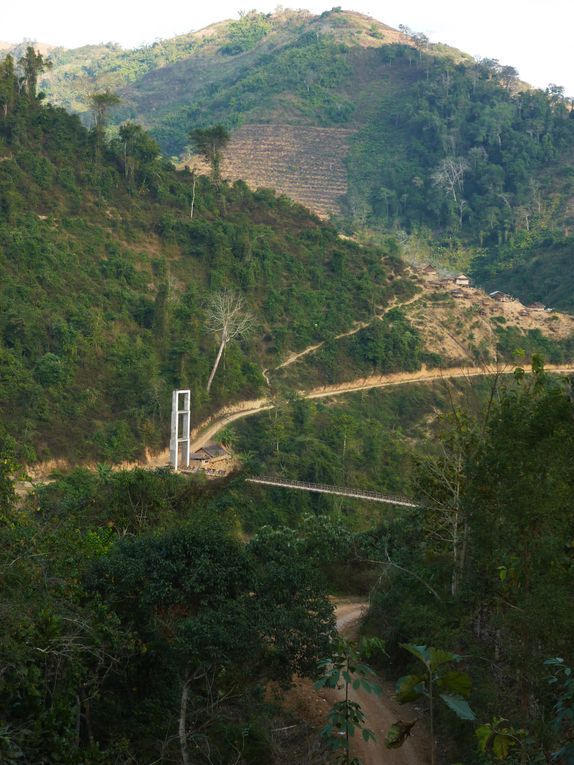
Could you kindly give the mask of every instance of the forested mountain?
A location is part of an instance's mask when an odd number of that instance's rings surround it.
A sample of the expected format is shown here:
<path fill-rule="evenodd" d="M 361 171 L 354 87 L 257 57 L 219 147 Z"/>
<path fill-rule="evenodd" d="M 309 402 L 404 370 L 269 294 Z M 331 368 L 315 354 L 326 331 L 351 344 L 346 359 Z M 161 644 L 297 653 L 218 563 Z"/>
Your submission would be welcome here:
<path fill-rule="evenodd" d="M 149 128 L 164 152 L 177 156 L 186 149 L 188 129 L 223 122 L 234 133 L 223 169 L 229 178 L 244 178 L 254 186 L 273 186 L 323 214 L 336 214 L 340 224 L 354 231 L 402 230 L 426 251 L 429 247 L 437 263 L 455 254 L 488 288 L 512 290 L 525 299 L 539 299 L 559 308 L 572 308 L 574 287 L 563 267 L 572 252 L 572 159 L 574 136 L 571 104 L 557 85 L 540 92 L 521 83 L 514 68 L 492 60 L 477 60 L 404 28 L 400 32 L 362 15 L 334 10 L 316 16 L 303 12 L 282 11 L 272 15 L 251 13 L 200 31 L 127 52 L 113 45 L 51 51 L 54 66 L 41 80 L 49 98 L 74 110 L 88 112 L 88 93 L 109 87 L 123 98 L 114 120 L 136 119 Z"/>
<path fill-rule="evenodd" d="M 176 170 L 150 135 L 136 122 L 124 122 L 114 134 L 105 128 L 115 96 L 102 90 L 93 101 L 98 119 L 90 131 L 63 109 L 45 103 L 37 87 L 47 63 L 43 54 L 28 46 L 17 65 L 9 55 L 0 66 L 0 758 L 6 765 L 276 765 L 349 763 L 359 735 L 377 760 L 404 744 L 412 725 L 368 717 L 346 693 L 378 682 L 365 660 L 398 681 L 396 692 L 420 738 L 418 765 L 458 762 L 571 764 L 574 756 L 573 554 L 574 438 L 572 382 L 548 374 L 540 354 L 560 363 L 572 359 L 571 317 L 497 302 L 471 287 L 459 296 L 406 267 L 398 253 L 414 247 L 425 215 L 436 214 L 443 249 L 466 246 L 482 233 L 464 214 L 458 234 L 455 208 L 428 209 L 421 190 L 420 221 L 406 219 L 406 206 L 384 212 L 414 233 L 383 231 L 382 246 L 358 245 L 287 198 L 220 179 Z M 243 473 L 212 481 L 163 469 L 114 470 L 110 465 L 166 443 L 171 389 L 191 386 L 194 418 L 203 419 L 240 398 L 273 395 L 269 408 L 238 429 L 221 434 L 246 470 L 403 493 L 412 498 L 411 507 L 374 506 L 338 497 L 293 495 L 245 483 Z M 423 368 L 516 359 L 531 361 L 531 376 L 521 365 L 503 380 L 498 373 L 448 386 L 437 369 L 434 387 L 411 385 L 368 393 L 363 378 Z M 502 218 L 482 234 L 484 247 L 501 238 L 500 257 L 520 251 L 566 258 L 568 242 L 542 226 L 545 207 L 542 199 L 520 236 L 505 230 Z M 370 600 L 362 635 L 376 639 L 354 644 L 336 637 L 331 592 Z M 56 455 L 100 464 L 59 473 L 37 487 L 14 485 L 24 465 Z M 211 387 L 208 382 L 223 334 L 213 299 L 233 299 L 250 331 L 229 342 Z M 225 43 L 229 59 L 248 53 L 271 34 L 259 16 L 248 16 Z M 568 108 L 559 100 L 538 134 L 547 150 L 557 151 L 570 140 Z M 329 389 L 314 401 L 301 396 L 302 385 L 337 382 L 359 374 L 358 392 L 343 402 Z M 404 74 L 434 78 L 424 51 L 397 41 Z M 493 140 L 501 151 L 499 164 L 483 157 L 485 173 L 510 172 L 504 133 Z M 509 89 L 485 72 L 475 87 L 501 95 Z M 548 166 L 526 138 L 527 169 Z M 466 71 L 454 69 L 448 90 L 458 81 L 464 95 Z M 333 11 L 320 22 L 337 25 L 345 17 Z M 328 705 L 313 687 L 332 686 Z M 530 94 L 543 112 L 549 96 Z M 483 258 L 485 280 L 498 266 Z M 502 190 L 505 207 L 518 199 Z"/>

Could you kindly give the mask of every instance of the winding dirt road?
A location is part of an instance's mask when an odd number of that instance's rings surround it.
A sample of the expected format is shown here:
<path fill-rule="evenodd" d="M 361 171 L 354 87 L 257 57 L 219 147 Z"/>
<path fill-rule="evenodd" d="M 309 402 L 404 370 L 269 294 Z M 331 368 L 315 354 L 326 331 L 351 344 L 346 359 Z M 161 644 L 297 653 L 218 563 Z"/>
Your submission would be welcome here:
<path fill-rule="evenodd" d="M 359 702 L 367 718 L 366 724 L 376 735 L 376 742 L 365 743 L 358 735 L 352 740 L 351 751 L 352 755 L 360 758 L 364 765 L 426 765 L 430 761 L 428 733 L 419 720 L 414 728 L 411 735 L 400 749 L 390 750 L 384 746 L 384 739 L 391 725 L 399 720 L 410 721 L 416 719 L 416 712 L 411 707 L 398 704 L 392 697 L 392 684 L 380 681 L 383 691 L 381 695 L 369 694 L 363 690 L 351 691 L 351 700 Z M 339 600 L 336 604 L 336 612 L 337 628 L 342 635 L 349 638 L 355 637 L 360 622 L 366 612 L 366 602 Z M 344 699 L 344 690 L 321 692 L 320 696 L 331 703 Z"/>
<path fill-rule="evenodd" d="M 384 375 L 375 375 L 350 381 L 299 392 L 302 398 L 316 399 L 347 394 L 361 391 L 407 384 L 424 383 L 500 375 L 513 374 L 514 368 L 510 366 L 506 368 L 489 370 L 482 367 L 454 367 L 442 369 L 428 369 L 424 367 L 416 372 L 401 372 Z M 271 398 L 264 398 L 248 402 L 241 402 L 214 414 L 210 419 L 196 427 L 192 433 L 191 449 L 196 450 L 202 447 L 230 422 L 274 408 L 275 404 Z M 555 365 L 549 364 L 544 367 L 549 372 L 560 374 L 574 373 L 574 365 Z"/>
<path fill-rule="evenodd" d="M 301 397 L 311 399 L 330 397 L 379 388 L 392 387 L 405 384 L 424 383 L 479 377 L 493 377 L 497 375 L 509 375 L 513 373 L 513 366 L 500 369 L 486 369 L 482 367 L 455 367 L 440 369 L 422 369 L 416 372 L 402 372 L 385 375 L 373 375 L 333 385 L 324 386 L 300 392 Z M 232 422 L 274 408 L 275 404 L 271 397 L 238 402 L 220 410 L 194 428 L 191 434 L 190 451 L 196 451 L 206 444 L 219 432 Z M 119 463 L 114 469 L 150 468 L 163 467 L 169 463 L 169 449 L 149 455 L 144 461 L 133 463 Z M 63 462 L 50 462 L 28 467 L 26 471 L 33 480 L 46 479 L 55 469 L 64 470 L 70 467 Z M 574 363 L 567 365 L 545 364 L 545 370 L 555 374 L 574 374 Z M 526 368 L 525 373 L 531 373 Z"/>

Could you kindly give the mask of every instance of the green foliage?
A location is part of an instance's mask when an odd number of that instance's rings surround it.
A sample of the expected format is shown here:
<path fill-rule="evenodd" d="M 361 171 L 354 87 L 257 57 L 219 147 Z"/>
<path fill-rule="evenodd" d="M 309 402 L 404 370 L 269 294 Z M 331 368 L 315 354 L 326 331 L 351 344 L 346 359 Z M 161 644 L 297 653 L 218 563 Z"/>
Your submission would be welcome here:
<path fill-rule="evenodd" d="M 363 363 L 367 362 L 373 370 L 382 374 L 397 371 L 414 371 L 420 368 L 421 362 L 422 342 L 418 333 L 399 309 L 393 309 L 385 315 L 382 321 L 376 321 L 366 330 L 355 335 L 352 350 L 353 356 Z"/>
<path fill-rule="evenodd" d="M 415 646 L 424 641 L 464 646 L 473 683 L 473 709 L 482 719 L 495 720 L 479 729 L 480 744 L 490 753 L 519 752 L 551 751 L 568 741 L 567 727 L 561 734 L 543 721 L 551 719 L 551 708 L 556 702 L 549 693 L 542 667 L 545 656 L 561 653 L 567 666 L 572 659 L 569 636 L 573 628 L 570 598 L 573 570 L 570 544 L 574 533 L 569 507 L 573 484 L 571 463 L 574 438 L 571 400 L 568 385 L 547 376 L 538 358 L 532 377 L 520 374 L 508 384 L 493 390 L 487 410 L 475 419 L 456 411 L 446 422 L 433 462 L 418 474 L 417 483 L 426 507 L 384 524 L 370 540 L 372 559 L 383 545 L 393 563 L 402 568 L 387 567 L 374 600 L 369 629 L 385 638 L 391 658 L 402 661 L 396 647 L 409 632 L 417 641 L 412 651 L 430 666 L 431 656 Z M 455 689 L 436 687 L 450 707 L 464 713 L 468 682 L 453 674 L 445 682 L 455 681 Z M 401 680 L 399 691 L 403 698 L 413 698 L 423 691 L 424 672 L 414 673 Z M 472 753 L 473 742 L 463 728 L 454 728 L 462 751 Z M 484 660 L 498 665 L 499 673 L 484 671 Z M 524 699 L 537 697 L 538 708 L 524 706 Z M 448 725 L 441 712 L 437 709 L 437 725 Z M 438 597 L 429 597 L 428 585 Z"/>
<path fill-rule="evenodd" d="M 347 317 L 324 307 L 344 303 L 353 319 L 367 316 L 371 299 L 385 302 L 395 290 L 366 276 L 380 268 L 381 250 L 342 243 L 334 229 L 270 192 L 250 192 L 243 183 L 215 186 L 205 179 L 177 172 L 159 154 L 156 142 L 138 125 L 127 121 L 108 143 L 102 131 L 88 133 L 74 117 L 18 93 L 16 73 L 9 57 L 0 63 L 5 113 L 0 119 L 0 178 L 0 261 L 3 312 L 0 321 L 0 403 L 3 421 L 12 436 L 18 435 L 19 457 L 28 462 L 53 456 L 115 461 L 138 458 L 146 449 L 158 450 L 168 441 L 170 392 L 173 387 L 191 386 L 194 417 L 199 421 L 221 405 L 257 395 L 265 382 L 259 370 L 285 349 L 297 349 L 328 334 L 347 329 Z M 208 398 L 205 389 L 217 339 L 205 329 L 208 295 L 227 288 L 241 294 L 257 320 L 254 334 L 228 349 Z M 343 280 L 332 279 L 335 252 L 350 261 Z M 194 220 L 188 212 L 195 192 Z"/>
<path fill-rule="evenodd" d="M 509 722 L 503 718 L 494 718 L 492 722 L 481 725 L 476 729 L 475 734 L 477 738 L 480 751 L 486 754 L 491 753 L 497 761 L 501 761 L 506 760 L 513 751 L 522 747 L 522 739 L 526 735 L 526 731 L 522 730 L 517 730 L 506 724 Z"/>
<path fill-rule="evenodd" d="M 426 673 L 422 675 L 408 675 L 398 680 L 396 691 L 397 700 L 402 703 L 415 701 L 423 696 L 431 697 L 434 690 L 438 690 L 438 695 L 445 703 L 459 718 L 472 721 L 476 719 L 467 701 L 470 695 L 471 683 L 470 678 L 467 673 L 450 669 L 445 665 L 460 662 L 463 657 L 441 649 L 411 644 L 402 644 L 402 647 L 416 657 L 426 667 Z"/>
<path fill-rule="evenodd" d="M 245 460 L 249 474 L 280 475 L 297 480 L 357 487 L 384 492 L 409 495 L 412 490 L 412 454 L 409 444 L 415 439 L 424 438 L 433 408 L 448 406 L 443 390 L 429 386 L 403 386 L 389 391 L 369 391 L 339 399 L 335 405 L 331 402 L 298 400 L 278 404 L 275 410 L 239 422 L 235 425 L 237 436 L 235 447 Z M 250 485 L 249 494 L 263 517 L 273 518 L 275 523 L 299 524 L 304 515 L 322 515 L 335 509 L 340 515 L 339 523 L 350 529 L 363 528 L 369 521 L 377 524 L 380 513 L 373 504 L 316 494 L 295 492 Z M 367 581 L 359 584 L 365 573 L 359 565 L 350 563 L 339 576 L 335 567 L 331 572 L 335 587 L 345 589 L 347 582 L 355 582 L 362 593 Z M 323 545 L 322 538 L 328 529 L 320 529 L 314 544 Z M 255 508 L 245 519 L 250 525 L 259 513 Z M 334 550 L 343 541 L 333 536 L 332 541 Z M 328 560 L 329 544 L 324 547 L 324 560 Z"/>
<path fill-rule="evenodd" d="M 517 327 L 497 327 L 496 332 L 498 338 L 497 348 L 502 357 L 518 359 L 525 357 L 530 358 L 536 355 L 546 359 L 551 363 L 567 362 L 572 357 L 573 343 L 571 338 L 559 341 L 545 335 L 538 329 L 521 332 Z"/>
<path fill-rule="evenodd" d="M 345 696 L 344 700 L 335 702 L 328 713 L 328 720 L 321 733 L 330 750 L 337 753 L 337 761 L 346 765 L 361 765 L 361 760 L 350 756 L 350 741 L 358 731 L 365 742 L 377 741 L 373 731 L 365 726 L 366 717 L 359 703 L 350 699 L 349 694 L 351 688 L 356 691 L 362 689 L 369 693 L 381 694 L 381 687 L 373 681 L 374 671 L 364 662 L 374 653 L 384 652 L 384 644 L 376 638 L 364 639 L 357 645 L 340 637 L 334 645 L 332 655 L 318 662 L 318 669 L 324 674 L 315 684 L 316 689 L 325 688 L 339 689 L 344 688 Z"/>
<path fill-rule="evenodd" d="M 227 30 L 227 37 L 229 41 L 220 49 L 224 55 L 233 56 L 251 49 L 255 47 L 259 41 L 267 35 L 271 29 L 271 25 L 267 17 L 263 14 L 253 11 L 246 13 L 241 11 L 239 21 L 231 22 Z"/>
<path fill-rule="evenodd" d="M 340 94 L 340 83 L 349 77 L 351 70 L 346 59 L 347 48 L 328 35 L 316 35 L 311 31 L 294 38 L 272 55 L 259 53 L 259 66 L 246 68 L 239 78 L 235 73 L 216 85 L 207 85 L 200 89 L 191 105 L 171 111 L 164 117 L 164 123 L 153 130 L 163 147 L 171 151 L 181 151 L 183 144 L 181 127 L 177 124 L 186 113 L 194 124 L 211 124 L 221 122 L 233 126 L 246 122 L 268 121 L 268 114 L 275 109 L 280 109 L 285 98 L 289 95 L 289 108 L 303 120 L 326 125 L 348 123 L 353 113 L 353 105 L 349 98 Z"/>
<path fill-rule="evenodd" d="M 436 755 L 435 730 L 435 713 L 434 702 L 437 695 L 441 698 L 445 705 L 462 720 L 474 721 L 476 717 L 467 700 L 470 695 L 471 684 L 470 677 L 464 672 L 451 669 L 449 665 L 460 662 L 462 657 L 456 654 L 438 648 L 402 643 L 402 647 L 418 659 L 425 666 L 423 673 L 404 676 L 397 681 L 396 690 L 396 698 L 400 703 L 413 702 L 423 698 L 428 699 L 431 743 L 431 763 L 435 762 Z M 406 737 L 401 737 L 396 742 L 403 742 Z M 390 741 L 395 744 L 395 737 Z"/>
<path fill-rule="evenodd" d="M 401 43 L 386 44 L 383 26 L 364 23 L 351 14 L 330 11 L 318 17 L 282 11 L 267 16 L 253 11 L 213 28 L 208 35 L 185 35 L 128 52 L 111 45 L 51 53 L 55 68 L 40 81 L 57 103 L 85 112 L 82 91 L 124 88 L 124 106 L 117 111 L 116 122 L 137 116 L 143 118 L 164 151 L 179 155 L 186 147 L 189 122 L 202 129 L 219 122 L 229 127 L 250 123 L 333 126 L 350 125 L 357 130 L 350 139 L 349 190 L 345 202 L 344 224 L 356 229 L 401 229 L 412 232 L 429 232 L 437 251 L 460 252 L 468 248 L 476 278 L 493 289 L 505 289 L 527 299 L 542 299 L 558 307 L 571 307 L 571 284 L 562 276 L 571 247 L 569 200 L 573 192 L 571 155 L 574 138 L 574 121 L 562 88 L 552 85 L 544 91 L 523 87 L 514 68 L 490 59 L 477 60 L 442 44 L 431 45 L 425 35 L 404 28 Z"/>
<path fill-rule="evenodd" d="M 423 55 L 403 92 L 387 93 L 378 109 L 377 118 L 359 133 L 353 148 L 352 185 L 351 195 L 368 201 L 372 223 L 400 223 L 403 227 L 439 226 L 446 232 L 462 231 L 482 243 L 490 240 L 496 243 L 502 232 L 520 228 L 516 213 L 521 209 L 530 223 L 539 214 L 536 179 L 544 168 L 571 145 L 574 135 L 564 100 L 541 91 L 516 89 L 513 77 L 508 78 L 497 62 L 479 62 L 454 64 L 452 60 L 439 58 L 431 53 Z M 408 54 L 404 46 L 385 46 L 380 53 L 388 57 L 393 54 L 402 62 Z M 368 158 L 375 152 L 388 158 L 376 170 L 367 168 Z M 395 77 L 404 76 L 402 67 Z"/>
<path fill-rule="evenodd" d="M 572 311 L 574 304 L 573 300 L 574 286 L 570 278 L 569 264 L 572 250 L 572 237 L 564 232 L 553 227 L 554 217 L 532 228 L 528 232 L 520 231 L 511 236 L 507 242 L 495 247 L 490 247 L 479 257 L 474 260 L 472 269 L 474 277 L 489 290 L 500 289 L 515 295 L 520 295 L 524 303 L 540 302 L 558 310 Z"/>
<path fill-rule="evenodd" d="M 574 759 L 574 676 L 571 667 L 566 664 L 562 657 L 545 660 L 544 664 L 552 669 L 552 675 L 547 681 L 559 694 L 553 707 L 554 717 L 552 723 L 554 731 L 561 746 L 553 755 L 555 759 L 569 763 Z"/>
<path fill-rule="evenodd" d="M 112 723 L 109 704 L 102 707 L 106 729 L 120 732 L 130 725 L 150 742 L 150 736 L 158 735 L 159 709 L 166 704 L 177 707 L 178 695 L 186 687 L 194 696 L 194 708 L 189 720 L 191 742 L 200 720 L 208 736 L 217 735 L 210 707 L 211 693 L 223 699 L 255 685 L 264 678 L 288 680 L 293 673 L 305 674 L 313 667 L 321 643 L 309 642 L 309 635 L 323 634 L 326 642 L 332 623 L 331 608 L 313 582 L 310 570 L 290 549 L 288 558 L 283 555 L 277 539 L 256 540 L 248 548 L 217 530 L 195 528 L 179 527 L 160 536 L 145 537 L 119 545 L 107 559 L 100 559 L 88 580 L 118 616 L 124 629 L 132 635 L 138 647 L 137 655 L 132 656 L 125 678 L 111 679 L 108 691 L 118 706 Z M 134 687 L 142 705 L 135 721 L 129 703 Z M 260 566 L 261 555 L 279 578 L 273 578 Z M 172 686 L 176 694 L 166 693 Z"/>
<path fill-rule="evenodd" d="M 29 507 L 10 513 L 10 522 L 0 524 L 0 560 L 2 632 L 0 644 L 3 666 L 0 701 L 4 716 L 0 731 L 0 753 L 8 763 L 22 758 L 35 763 L 106 765 L 129 760 L 151 761 L 161 755 L 176 760 L 186 745 L 199 762 L 209 762 L 209 753 L 226 763 L 240 751 L 248 765 L 269 761 L 268 711 L 262 697 L 262 688 L 269 679 L 286 685 L 293 674 L 314 674 L 317 660 L 327 652 L 334 625 L 332 607 L 326 598 L 323 580 L 301 541 L 291 531 L 263 531 L 247 544 L 239 540 L 232 510 L 213 512 L 214 489 L 165 473 L 111 473 L 102 465 L 96 474 L 81 470 L 42 489 Z"/>
<path fill-rule="evenodd" d="M 26 95 L 31 102 L 35 101 L 37 97 L 37 87 L 38 79 L 45 70 L 52 67 L 52 63 L 44 58 L 40 52 L 35 50 L 33 46 L 27 46 L 25 54 L 19 59 L 18 63 L 19 67 L 22 72 L 22 81 L 24 85 Z"/>
<path fill-rule="evenodd" d="M 0 524 L 5 522 L 7 518 L 15 500 L 14 479 L 17 470 L 17 466 L 14 456 L 16 445 L 15 440 L 8 436 L 0 428 Z"/>
<path fill-rule="evenodd" d="M 210 164 L 213 180 L 218 180 L 220 176 L 220 169 L 222 153 L 230 139 L 229 133 L 223 125 L 217 125 L 205 129 L 197 128 L 191 131 L 189 135 L 194 150 L 206 160 Z"/>
<path fill-rule="evenodd" d="M 372 318 L 367 327 L 347 336 L 326 340 L 320 348 L 307 358 L 303 358 L 295 365 L 284 370 L 283 377 L 292 384 L 308 384 L 309 379 L 318 384 L 331 384 L 357 378 L 358 375 L 385 374 L 401 371 L 417 371 L 424 362 L 436 364 L 437 359 L 436 355 L 425 353 L 421 336 L 399 308 L 388 310 L 382 319 Z"/>

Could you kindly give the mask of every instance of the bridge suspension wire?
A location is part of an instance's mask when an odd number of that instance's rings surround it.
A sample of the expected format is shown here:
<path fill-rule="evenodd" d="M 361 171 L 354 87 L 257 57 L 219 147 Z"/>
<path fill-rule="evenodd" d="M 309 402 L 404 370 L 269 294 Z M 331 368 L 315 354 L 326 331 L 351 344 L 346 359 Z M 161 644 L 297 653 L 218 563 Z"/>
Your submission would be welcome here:
<path fill-rule="evenodd" d="M 345 487 L 290 480 L 265 476 L 248 478 L 245 481 L 252 483 L 277 487 L 307 491 L 341 496 L 371 501 L 412 508 L 420 507 L 420 505 L 407 498 L 379 493 L 374 491 L 357 489 Z"/>

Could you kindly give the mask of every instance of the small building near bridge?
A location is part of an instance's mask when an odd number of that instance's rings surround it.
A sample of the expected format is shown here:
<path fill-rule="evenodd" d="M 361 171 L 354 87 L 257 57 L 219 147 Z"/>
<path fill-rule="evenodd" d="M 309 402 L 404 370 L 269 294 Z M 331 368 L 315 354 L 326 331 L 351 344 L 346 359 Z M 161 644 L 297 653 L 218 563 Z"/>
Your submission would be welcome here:
<path fill-rule="evenodd" d="M 205 463 L 214 463 L 227 458 L 229 455 L 227 449 L 220 444 L 210 443 L 190 455 L 190 460 L 194 462 Z"/>

